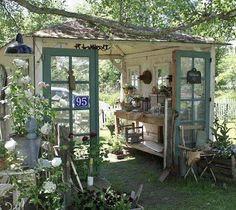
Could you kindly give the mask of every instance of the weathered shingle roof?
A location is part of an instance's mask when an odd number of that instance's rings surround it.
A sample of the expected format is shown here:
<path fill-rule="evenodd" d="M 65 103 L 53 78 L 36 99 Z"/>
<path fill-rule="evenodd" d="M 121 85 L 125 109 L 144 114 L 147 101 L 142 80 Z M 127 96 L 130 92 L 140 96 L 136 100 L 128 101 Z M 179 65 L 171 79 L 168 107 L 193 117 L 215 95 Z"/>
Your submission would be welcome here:
<path fill-rule="evenodd" d="M 29 35 L 38 37 L 49 38 L 63 38 L 74 39 L 97 40 L 128 40 L 151 41 L 149 40 L 156 41 L 182 42 L 193 43 L 214 43 L 214 40 L 211 38 L 206 38 L 179 33 L 178 32 L 169 34 L 164 36 L 155 37 L 150 38 L 127 34 L 116 30 L 106 31 L 103 30 L 97 26 L 93 26 L 90 24 L 82 20 L 77 20 L 73 21 L 67 22 L 50 27 L 46 28 L 47 29 L 40 30 Z"/>

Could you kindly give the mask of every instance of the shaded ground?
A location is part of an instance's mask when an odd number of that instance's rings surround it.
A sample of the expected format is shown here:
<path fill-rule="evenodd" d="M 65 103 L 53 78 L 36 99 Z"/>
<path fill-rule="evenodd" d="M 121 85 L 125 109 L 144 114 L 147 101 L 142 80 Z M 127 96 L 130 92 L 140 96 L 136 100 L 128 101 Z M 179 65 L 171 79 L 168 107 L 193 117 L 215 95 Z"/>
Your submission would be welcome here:
<path fill-rule="evenodd" d="M 169 177 L 164 183 L 160 183 L 158 179 L 162 168 L 162 159 L 136 150 L 131 150 L 130 156 L 125 160 L 106 163 L 101 167 L 100 175 L 110 181 L 114 189 L 130 194 L 131 190 L 137 191 L 140 184 L 144 184 L 139 203 L 146 208 L 144 210 L 169 210 L 173 209 L 177 210 L 206 209 L 232 210 L 236 209 L 236 187 L 235 183 L 233 184 L 220 183 L 214 184 L 213 181 L 206 178 L 197 183 L 190 177 L 186 181 L 181 178 Z"/>

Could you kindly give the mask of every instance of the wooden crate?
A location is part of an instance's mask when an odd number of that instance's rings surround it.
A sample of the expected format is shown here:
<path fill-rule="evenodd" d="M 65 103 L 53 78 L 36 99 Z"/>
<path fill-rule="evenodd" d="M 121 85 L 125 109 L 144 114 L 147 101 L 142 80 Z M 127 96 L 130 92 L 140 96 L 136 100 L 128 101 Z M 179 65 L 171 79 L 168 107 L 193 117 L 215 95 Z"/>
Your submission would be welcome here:
<path fill-rule="evenodd" d="M 236 159 L 235 155 L 232 155 L 231 158 L 225 159 L 227 158 L 221 158 L 215 157 L 213 160 L 211 167 L 217 179 L 228 181 L 236 181 Z M 201 170 L 204 166 L 204 162 L 205 161 L 201 162 L 200 166 Z"/>

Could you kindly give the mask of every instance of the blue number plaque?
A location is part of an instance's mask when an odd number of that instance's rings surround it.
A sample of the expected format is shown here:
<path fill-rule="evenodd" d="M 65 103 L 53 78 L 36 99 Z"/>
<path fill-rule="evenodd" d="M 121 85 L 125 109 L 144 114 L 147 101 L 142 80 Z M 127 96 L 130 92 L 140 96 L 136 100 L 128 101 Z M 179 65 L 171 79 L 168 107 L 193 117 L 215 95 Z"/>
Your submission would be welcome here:
<path fill-rule="evenodd" d="M 74 100 L 74 103 L 75 107 L 80 107 L 84 108 L 89 107 L 90 103 L 89 102 L 89 96 L 76 96 Z"/>

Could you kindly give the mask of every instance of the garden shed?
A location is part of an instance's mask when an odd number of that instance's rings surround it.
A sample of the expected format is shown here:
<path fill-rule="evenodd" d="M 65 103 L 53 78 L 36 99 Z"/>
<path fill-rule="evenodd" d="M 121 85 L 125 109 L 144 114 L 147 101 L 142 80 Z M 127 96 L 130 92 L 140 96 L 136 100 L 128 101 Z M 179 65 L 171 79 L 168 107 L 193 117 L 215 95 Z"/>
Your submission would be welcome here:
<path fill-rule="evenodd" d="M 115 112 L 116 120 L 116 133 L 122 132 L 122 120 L 129 124 L 134 123 L 132 129 L 142 127 L 142 143 L 130 143 L 129 146 L 145 151 L 163 158 L 163 167 L 169 166 L 173 159 L 177 160 L 178 148 L 181 125 L 194 125 L 199 126 L 201 130 L 191 144 L 204 144 L 211 136 L 210 128 L 213 122 L 215 59 L 215 47 L 221 43 L 217 43 L 212 39 L 189 35 L 177 32 L 150 38 L 127 34 L 113 30 L 107 32 L 98 27 L 81 20 L 75 20 L 57 25 L 23 36 L 24 42 L 33 48 L 33 54 L 5 53 L 6 48 L 9 47 L 9 43 L 0 49 L 1 67 L 6 67 L 8 76 L 12 71 L 12 61 L 15 56 L 25 59 L 29 64 L 27 73 L 32 79 L 37 93 L 37 85 L 41 80 L 49 84 L 50 99 L 53 107 L 60 113 L 58 121 L 69 125 L 71 131 L 76 135 L 83 135 L 92 132 L 99 133 L 98 116 L 98 67 L 100 59 L 109 59 L 121 72 L 121 95 L 120 100 L 122 109 Z M 5 138 L 10 132 L 9 126 L 2 123 Z M 57 103 L 62 99 L 68 102 L 62 106 Z M 133 142 L 135 136 L 127 136 Z M 127 90 L 135 88 L 135 92 Z M 190 137 L 194 133 L 188 133 Z"/>

